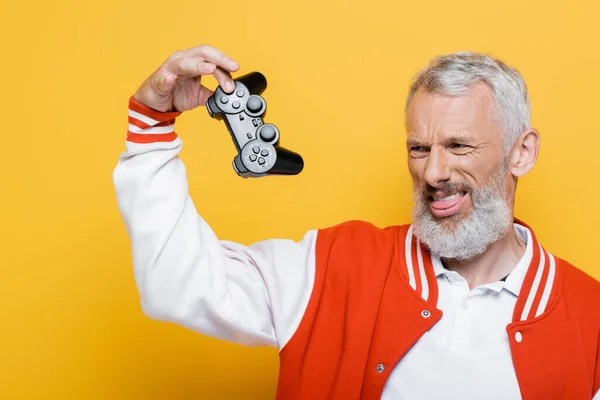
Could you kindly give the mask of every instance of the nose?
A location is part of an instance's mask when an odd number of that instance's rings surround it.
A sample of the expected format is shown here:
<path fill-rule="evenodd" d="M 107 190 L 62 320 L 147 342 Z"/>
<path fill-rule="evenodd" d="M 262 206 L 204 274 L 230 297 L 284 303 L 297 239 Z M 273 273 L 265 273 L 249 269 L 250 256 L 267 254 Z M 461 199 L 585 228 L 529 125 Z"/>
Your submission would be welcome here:
<path fill-rule="evenodd" d="M 447 156 L 444 150 L 437 147 L 435 147 L 430 150 L 425 167 L 424 177 L 428 184 L 433 187 L 437 187 L 442 183 L 450 180 L 451 176 L 450 168 L 448 162 Z"/>

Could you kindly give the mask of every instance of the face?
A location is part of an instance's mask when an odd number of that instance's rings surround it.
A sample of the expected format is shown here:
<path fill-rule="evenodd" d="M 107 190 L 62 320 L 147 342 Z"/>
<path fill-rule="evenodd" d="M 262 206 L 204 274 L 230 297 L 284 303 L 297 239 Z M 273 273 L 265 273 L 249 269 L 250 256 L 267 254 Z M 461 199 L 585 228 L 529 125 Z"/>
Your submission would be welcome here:
<path fill-rule="evenodd" d="M 505 154 L 500 130 L 494 120 L 494 101 L 491 89 L 483 83 L 475 86 L 473 91 L 467 95 L 458 97 L 429 93 L 421 89 L 415 94 L 407 112 L 407 145 L 409 170 L 413 179 L 415 200 L 413 215 L 415 233 L 433 252 L 444 258 L 467 259 L 479 254 L 506 232 L 512 220 L 512 200 L 514 192 L 514 184 L 508 169 L 508 159 Z"/>

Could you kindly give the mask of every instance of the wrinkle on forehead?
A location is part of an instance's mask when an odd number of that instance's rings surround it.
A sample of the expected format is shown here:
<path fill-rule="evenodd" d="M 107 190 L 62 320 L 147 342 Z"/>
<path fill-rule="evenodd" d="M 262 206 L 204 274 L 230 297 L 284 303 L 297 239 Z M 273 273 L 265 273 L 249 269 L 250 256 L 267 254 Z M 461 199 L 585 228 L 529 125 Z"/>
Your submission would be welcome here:
<path fill-rule="evenodd" d="M 490 135 L 499 135 L 499 130 L 495 121 L 494 98 L 490 87 L 484 83 L 477 83 L 471 92 L 463 96 L 451 96 L 439 93 L 431 93 L 419 88 L 412 100 L 407 113 L 407 132 L 409 136 L 426 137 L 442 134 L 467 134 L 476 136 L 483 140 L 491 140 Z"/>

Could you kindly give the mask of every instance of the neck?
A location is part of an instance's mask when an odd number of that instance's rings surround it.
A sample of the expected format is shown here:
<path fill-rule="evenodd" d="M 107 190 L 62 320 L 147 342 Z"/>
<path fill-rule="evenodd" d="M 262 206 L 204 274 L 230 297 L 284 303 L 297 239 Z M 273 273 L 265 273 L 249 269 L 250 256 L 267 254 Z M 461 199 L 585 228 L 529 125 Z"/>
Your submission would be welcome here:
<path fill-rule="evenodd" d="M 469 260 L 444 260 L 445 267 L 458 273 L 467 280 L 470 289 L 480 285 L 497 281 L 501 279 L 512 271 L 524 253 L 527 245 L 521 240 L 511 225 L 511 229 L 499 240 L 489 246 L 485 252 Z"/>

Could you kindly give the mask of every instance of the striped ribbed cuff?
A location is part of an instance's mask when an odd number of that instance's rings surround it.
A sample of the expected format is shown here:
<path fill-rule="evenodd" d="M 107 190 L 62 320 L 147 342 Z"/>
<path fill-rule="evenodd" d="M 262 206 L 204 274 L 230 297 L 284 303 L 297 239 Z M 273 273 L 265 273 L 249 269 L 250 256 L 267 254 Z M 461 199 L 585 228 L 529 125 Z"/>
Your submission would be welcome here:
<path fill-rule="evenodd" d="M 178 137 L 174 130 L 175 120 L 182 112 L 161 112 L 150 108 L 136 101 L 133 96 L 129 98 L 128 125 L 127 141 L 134 143 L 143 143 L 172 142 Z"/>

